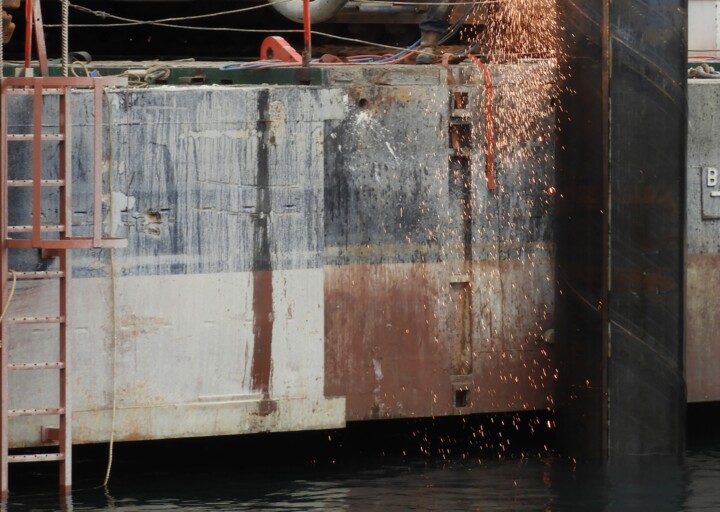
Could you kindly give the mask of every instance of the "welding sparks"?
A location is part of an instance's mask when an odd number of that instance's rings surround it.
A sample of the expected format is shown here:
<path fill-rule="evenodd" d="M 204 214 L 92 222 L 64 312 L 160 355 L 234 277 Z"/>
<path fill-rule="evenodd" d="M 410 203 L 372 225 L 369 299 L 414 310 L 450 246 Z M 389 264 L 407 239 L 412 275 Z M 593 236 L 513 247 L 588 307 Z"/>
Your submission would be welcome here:
<path fill-rule="evenodd" d="M 534 161 L 548 156 L 544 150 L 546 143 L 554 139 L 552 130 L 556 102 L 547 100 L 557 96 L 558 71 L 557 62 L 560 52 L 559 33 L 556 0 L 507 0 L 483 6 L 485 25 L 466 29 L 464 35 L 468 40 L 476 42 L 477 47 L 486 57 L 492 69 L 492 64 L 503 64 L 502 77 L 494 76 L 494 109 L 495 123 L 501 128 L 496 132 L 495 150 L 500 164 L 507 168 L 523 160 Z M 536 65 L 530 73 L 526 64 L 531 62 Z M 535 176 L 518 176 L 518 179 L 534 179 Z"/>

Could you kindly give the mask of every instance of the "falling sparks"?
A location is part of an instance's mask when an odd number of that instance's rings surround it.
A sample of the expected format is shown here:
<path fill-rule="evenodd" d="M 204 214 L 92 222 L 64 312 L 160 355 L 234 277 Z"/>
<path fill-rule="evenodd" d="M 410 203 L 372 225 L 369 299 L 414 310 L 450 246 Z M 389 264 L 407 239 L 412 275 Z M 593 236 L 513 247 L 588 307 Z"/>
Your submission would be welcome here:
<path fill-rule="evenodd" d="M 507 169 L 522 161 L 537 162 L 552 157 L 545 151 L 554 140 L 553 134 L 558 80 L 557 61 L 559 54 L 558 26 L 556 0 L 506 0 L 481 5 L 477 17 L 486 19 L 484 25 L 466 28 L 463 35 L 469 41 L 475 42 L 476 50 L 485 56 L 493 71 L 493 93 L 495 124 L 498 128 L 495 132 L 495 144 L 496 158 L 502 169 Z M 516 175 L 519 184 L 523 180 L 542 185 L 542 179 L 530 169 L 530 177 L 522 173 Z M 503 64 L 502 69 L 498 71 L 492 64 Z"/>
<path fill-rule="evenodd" d="M 558 91 L 558 44 L 555 0 L 506 0 L 484 4 L 484 28 L 467 26 L 462 37 L 476 48 L 491 70 L 493 91 L 492 120 L 498 188 L 491 193 L 486 191 L 481 159 L 487 125 L 474 121 L 467 135 L 477 150 L 470 170 L 458 166 L 446 168 L 444 155 L 436 171 L 443 186 L 427 191 L 430 201 L 425 202 L 421 185 L 416 204 L 410 199 L 392 205 L 394 225 L 405 232 L 406 244 L 418 246 L 423 243 L 437 248 L 439 262 L 471 261 L 474 266 L 467 274 L 473 279 L 465 285 L 454 281 L 452 290 L 467 290 L 472 299 L 471 332 L 478 333 L 467 352 L 469 362 L 457 361 L 455 374 L 482 374 L 482 385 L 469 392 L 468 403 L 474 410 L 513 410 L 554 409 L 553 392 L 558 373 L 551 356 L 543 347 L 550 344 L 545 335 L 551 322 L 555 279 L 552 274 L 551 256 L 553 246 L 543 233 L 557 194 L 552 173 L 553 165 L 556 98 Z M 495 449 L 505 457 L 511 448 L 510 436 L 545 434 L 554 428 L 554 421 L 516 416 L 471 430 L 470 440 L 485 450 Z M 467 308 L 461 292 L 453 296 L 440 292 L 426 297 L 418 323 L 428 331 L 449 317 L 456 318 Z M 446 458 L 456 453 L 456 443 L 448 439 L 433 440 L 427 433 L 418 432 L 411 437 L 419 441 L 418 448 L 406 452 Z M 423 391 L 423 397 L 433 413 L 442 414 L 453 396 L 437 388 Z M 472 70 L 469 83 L 477 86 L 477 93 L 460 109 L 476 109 L 484 113 L 482 72 Z M 390 136 L 380 122 L 373 124 L 366 110 L 357 115 L 357 126 L 373 126 L 377 137 Z M 426 338 L 433 348 L 449 343 L 443 326 Z M 443 123 L 441 134 L 449 149 L 460 149 Z M 396 332 L 422 339 L 422 329 L 393 327 Z M 418 160 L 416 178 L 420 180 L 434 169 Z M 388 145 L 388 160 L 397 163 L 402 153 Z M 428 116 L 441 109 L 429 99 L 427 107 Z M 382 170 L 373 169 L 370 175 L 379 183 Z M 513 321 L 525 314 L 530 320 L 518 326 Z M 486 300 L 487 311 L 475 306 Z M 416 223 L 417 218 L 427 219 L 427 224 Z M 467 257 L 467 245 L 474 253 Z M 446 96 L 433 101 L 447 102 Z M 386 232 L 384 223 L 377 230 Z M 519 443 L 512 437 L 512 447 Z M 398 175 L 392 179 L 408 179 Z"/>

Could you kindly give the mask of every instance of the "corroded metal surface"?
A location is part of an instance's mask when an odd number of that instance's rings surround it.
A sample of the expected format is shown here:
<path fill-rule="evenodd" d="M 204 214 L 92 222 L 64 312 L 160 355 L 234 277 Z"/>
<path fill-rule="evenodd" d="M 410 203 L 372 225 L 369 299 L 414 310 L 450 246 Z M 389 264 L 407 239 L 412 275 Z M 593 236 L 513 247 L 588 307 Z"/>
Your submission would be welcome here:
<path fill-rule="evenodd" d="M 322 153 L 324 122 L 343 116 L 342 97 L 335 89 L 250 87 L 241 89 L 186 88 L 111 93 L 114 191 L 102 204 L 107 229 L 128 237 L 128 249 L 115 251 L 115 269 L 102 251 L 82 251 L 73 259 L 74 286 L 69 306 L 73 359 L 75 442 L 103 441 L 109 437 L 112 397 L 117 397 L 117 439 L 146 439 L 344 426 L 344 398 L 324 398 Z M 92 229 L 91 182 L 85 178 L 88 164 L 78 155 L 74 162 L 79 178 L 75 184 L 74 234 Z M 33 305 L 33 311 L 53 311 L 53 296 L 49 284 L 22 281 L 10 308 L 14 316 Z M 31 407 L 33 402 L 53 404 L 52 388 L 11 381 L 11 400 L 16 408 Z M 48 329 L 26 327 L 11 360 L 43 360 L 41 346 Z M 80 128 L 74 139 L 76 155 L 93 142 L 86 103 L 82 99 L 73 105 L 75 121 Z M 39 443 L 41 418 L 21 418 L 10 436 L 15 446 Z M 11 262 L 11 268 L 22 270 L 53 264 L 34 255 Z M 117 384 L 112 384 L 113 329 L 117 330 Z M 117 311 L 112 311 L 110 272 L 117 274 Z M 18 169 L 24 161 L 22 148 L 9 158 Z M 17 116 L 17 130 L 22 132 L 23 117 Z M 77 95 L 91 103 L 91 95 Z"/>
<path fill-rule="evenodd" d="M 499 166 L 498 191 L 488 191 L 483 162 L 484 137 L 482 112 L 484 81 L 473 66 L 454 70 L 465 88 L 470 116 L 467 133 L 473 166 L 469 169 L 447 162 L 453 141 L 449 135 L 450 99 L 443 68 L 430 69 L 414 85 L 400 74 L 380 73 L 363 77 L 370 84 L 348 89 L 350 111 L 344 119 L 331 125 L 325 159 L 325 248 L 326 393 L 346 397 L 348 420 L 439 415 L 546 408 L 552 405 L 556 365 L 542 336 L 552 326 L 554 285 L 551 204 L 547 195 L 552 186 L 551 164 L 541 156 L 553 146 L 538 148 L 541 158 L 508 158 Z M 498 110 L 509 108 L 519 90 L 528 95 L 538 93 L 538 101 L 551 102 L 547 84 L 528 86 L 523 74 L 549 72 L 542 63 L 514 70 L 510 67 L 496 67 Z M 532 140 L 551 131 L 552 119 L 540 118 L 536 133 L 522 134 Z M 499 126 L 499 133 L 507 135 L 509 127 Z"/>
<path fill-rule="evenodd" d="M 108 440 L 113 396 L 118 400 L 116 440 L 132 440 L 339 427 L 346 421 L 546 408 L 552 406 L 557 367 L 551 333 L 554 311 L 551 145 L 518 143 L 516 157 L 497 160 L 498 191 L 487 189 L 484 170 L 482 109 L 469 119 L 470 166 L 448 165 L 450 98 L 446 72 L 440 66 L 387 68 L 329 69 L 329 87 L 233 87 L 162 88 L 111 93 L 113 154 L 106 148 L 105 162 L 114 166 L 114 190 L 102 203 L 107 230 L 128 238 L 128 248 L 115 251 L 115 269 L 102 251 L 81 251 L 74 261 L 70 324 L 73 342 L 74 440 L 78 443 Z M 22 281 L 11 306 L 12 313 L 53 307 L 51 283 Z M 22 326 L 26 341 L 11 354 L 11 360 L 44 359 L 42 340 L 52 327 Z M 513 105 L 513 91 L 528 91 L 521 74 L 495 67 L 497 107 Z M 88 180 L 75 182 L 74 234 L 83 235 L 93 214 Z M 455 70 L 471 105 L 484 105 L 482 75 L 471 68 Z M 14 446 L 37 444 L 44 422 L 27 416 L 10 435 Z M 11 383 L 16 408 L 32 407 L 33 400 L 52 400 L 42 384 L 30 391 Z M 35 256 L 10 262 L 16 270 L 54 267 Z M 75 138 L 76 154 L 93 141 L 91 131 L 81 129 Z M 73 106 L 75 122 L 83 127 L 88 121 L 85 102 Z M 109 275 L 117 274 L 117 308 L 113 315 Z M 539 121 L 537 137 L 548 139 L 553 119 Z M 523 73 L 547 72 L 547 66 L 528 63 Z M 8 156 L 15 165 L 24 165 L 23 148 Z M 535 93 L 539 101 L 550 102 L 546 83 Z M 116 386 L 112 384 L 112 358 L 117 348 Z M 75 163 L 82 176 L 88 165 L 79 158 Z"/>
<path fill-rule="evenodd" d="M 687 320 L 686 372 L 688 400 L 692 402 L 720 400 L 720 378 L 716 367 L 720 352 L 718 304 L 720 296 L 717 268 L 720 261 L 720 212 L 720 188 L 716 173 L 720 166 L 720 151 L 716 145 L 720 134 L 714 114 L 714 106 L 720 93 L 720 83 L 715 80 L 696 80 L 688 80 L 688 103 L 689 115 L 687 189 Z"/>
<path fill-rule="evenodd" d="M 720 294 L 716 293 L 720 285 L 717 270 L 720 263 L 720 254 L 715 252 L 708 254 L 689 254 L 687 260 L 687 307 L 687 330 L 686 369 L 688 392 L 688 400 L 692 402 L 713 401 L 720 401 L 720 374 L 717 370 L 717 362 L 720 358 L 720 340 L 717 335 L 720 330 L 720 318 L 717 313 L 720 309 Z"/>
<path fill-rule="evenodd" d="M 532 281 L 520 262 L 484 263 L 474 268 L 474 285 L 480 287 L 499 283 L 495 291 L 475 294 L 475 302 L 471 353 L 465 354 L 460 343 L 464 313 L 458 308 L 463 303 L 454 297 L 447 266 L 442 264 L 353 265 L 340 267 L 332 266 L 326 269 L 326 373 L 326 390 L 328 394 L 346 396 L 349 421 L 382 418 L 419 417 L 465 413 L 541 409 L 552 406 L 556 368 L 551 356 L 552 349 L 543 340 L 543 323 L 549 324 L 550 303 L 530 302 L 524 298 L 527 292 L 535 292 L 533 283 L 513 289 L 513 284 Z M 467 402 L 456 404 L 456 391 L 468 389 Z M 552 269 L 547 261 L 536 267 L 539 272 Z M 544 298 L 552 300 L 552 287 L 547 286 Z M 468 360 L 472 365 L 472 371 L 462 371 Z M 497 297 L 504 291 L 509 293 L 505 298 Z"/>

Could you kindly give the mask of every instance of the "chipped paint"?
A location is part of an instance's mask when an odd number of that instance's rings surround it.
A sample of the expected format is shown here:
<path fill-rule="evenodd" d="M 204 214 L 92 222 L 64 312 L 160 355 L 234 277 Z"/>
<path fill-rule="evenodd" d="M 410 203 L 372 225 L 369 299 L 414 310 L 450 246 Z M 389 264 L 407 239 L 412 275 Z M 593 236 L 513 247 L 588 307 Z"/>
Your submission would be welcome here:
<path fill-rule="evenodd" d="M 103 201 L 112 210 L 105 218 L 105 231 L 112 236 L 121 231 L 123 226 L 123 213 L 133 210 L 135 206 L 135 197 L 126 195 L 123 193 L 118 191 L 114 191 L 110 194 L 104 196 Z M 113 225 L 111 229 L 109 225 L 111 218 L 114 225 Z"/>
<path fill-rule="evenodd" d="M 552 327 L 553 305 L 551 206 L 543 192 L 518 178 L 527 172 L 537 183 L 548 179 L 549 167 L 521 163 L 498 178 L 503 192 L 490 196 L 480 176 L 472 184 L 477 193 L 471 209 L 462 206 L 462 188 L 448 168 L 448 90 L 444 75 L 436 70 L 407 67 L 397 71 L 332 70 L 329 80 L 346 82 L 326 88 L 272 87 L 168 87 L 110 93 L 116 166 L 112 211 L 116 230 L 128 236 L 128 248 L 116 252 L 114 270 L 103 253 L 92 251 L 75 253 L 70 327 L 73 349 L 74 439 L 78 444 L 108 440 L 113 393 L 118 400 L 116 440 L 131 440 L 341 427 L 350 420 L 545 408 L 552 401 L 554 366 L 541 334 Z M 23 282 L 11 307 L 53 309 L 52 283 Z M 10 435 L 15 446 L 38 443 L 40 419 L 17 422 Z M 33 387 L 13 382 L 13 394 L 20 404 L 53 394 L 50 382 Z M 36 357 L 46 330 L 27 331 L 27 343 L 12 348 L 15 357 Z M 79 196 L 78 211 L 90 211 L 89 184 L 81 179 L 73 186 Z M 113 323 L 118 329 L 117 388 L 112 388 Z M 111 312 L 110 272 L 117 275 L 116 313 Z M 461 218 L 469 211 L 476 223 L 472 241 Z M 82 134 L 74 139 L 78 156 L 91 139 Z M 454 392 L 468 389 L 467 404 L 459 405 Z M 83 107 L 80 101 L 72 119 L 82 121 Z M 36 265 L 36 255 L 22 264 Z"/>
<path fill-rule="evenodd" d="M 720 329 L 720 315 L 716 314 L 720 306 L 720 281 L 717 270 L 720 260 L 720 222 L 706 214 L 717 209 L 713 202 L 720 202 L 720 198 L 711 195 L 717 188 L 702 169 L 720 167 L 720 151 L 717 146 L 717 141 L 720 137 L 720 128 L 717 123 L 715 110 L 716 100 L 720 87 L 716 82 L 691 79 L 688 83 L 688 107 L 689 111 L 687 167 L 687 193 L 686 318 L 686 345 L 685 350 L 687 390 L 688 402 L 720 401 L 720 375 L 717 371 L 717 362 L 720 357 L 720 338 L 717 334 Z M 665 287 L 661 281 L 656 284 L 659 294 Z"/>

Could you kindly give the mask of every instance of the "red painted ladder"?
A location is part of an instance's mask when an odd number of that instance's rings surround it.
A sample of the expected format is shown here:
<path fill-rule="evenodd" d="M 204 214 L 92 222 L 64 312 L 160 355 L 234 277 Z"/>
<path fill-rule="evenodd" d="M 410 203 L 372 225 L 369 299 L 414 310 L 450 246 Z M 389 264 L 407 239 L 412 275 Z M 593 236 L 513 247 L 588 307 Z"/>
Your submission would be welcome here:
<path fill-rule="evenodd" d="M 0 78 L 0 309 L 10 306 L 0 322 L 0 494 L 3 498 L 8 492 L 8 469 L 10 463 L 52 461 L 59 461 L 60 492 L 70 490 L 72 479 L 72 430 L 70 374 L 70 346 L 67 335 L 68 307 L 71 268 L 69 249 L 124 247 L 127 240 L 104 237 L 102 230 L 103 95 L 106 88 L 127 85 L 126 79 L 114 77 L 42 77 Z M 94 106 L 92 236 L 74 238 L 71 233 L 72 215 L 72 147 L 71 130 L 72 89 L 92 89 Z M 58 386 L 58 402 L 53 404 L 37 404 L 21 408 L 14 406 L 10 390 L 10 375 L 56 371 Z M 18 280 L 53 280 L 57 282 L 57 311 L 22 312 L 22 316 L 15 316 L 11 302 Z M 23 344 L 20 325 L 45 325 L 49 330 L 57 332 L 57 356 L 51 361 L 14 361 L 8 356 L 12 348 Z M 9 438 L 11 419 L 25 416 L 46 416 L 54 419 L 40 429 L 42 447 L 30 453 L 10 454 Z M 10 266 L 10 253 L 32 252 L 29 259 L 34 260 L 38 249 L 42 258 L 56 258 L 58 265 L 54 271 L 11 271 Z M 22 100 L 12 97 L 22 95 L 32 97 L 32 118 L 27 124 L 33 126 L 27 133 L 18 133 L 9 123 Z M 45 53 L 39 0 L 33 0 L 39 65 L 43 74 L 47 76 L 47 59 Z M 8 153 L 22 144 L 30 144 L 32 164 L 9 169 Z M 58 102 L 58 118 L 45 124 L 58 127 L 57 133 L 47 133 L 43 126 L 43 109 L 54 97 Z M 59 164 L 53 172 L 43 168 L 43 149 L 54 144 L 58 148 Z M 56 223 L 43 224 L 43 214 L 57 208 Z M 31 211 L 22 211 L 23 202 L 29 202 L 23 190 L 31 192 Z M 11 210 L 14 217 L 25 217 L 26 223 L 9 225 Z M 43 199 L 55 202 L 43 211 Z M 21 175 L 29 166 L 32 175 Z M 54 194 L 42 193 L 54 189 Z M 43 341 L 48 343 L 54 335 Z"/>

